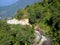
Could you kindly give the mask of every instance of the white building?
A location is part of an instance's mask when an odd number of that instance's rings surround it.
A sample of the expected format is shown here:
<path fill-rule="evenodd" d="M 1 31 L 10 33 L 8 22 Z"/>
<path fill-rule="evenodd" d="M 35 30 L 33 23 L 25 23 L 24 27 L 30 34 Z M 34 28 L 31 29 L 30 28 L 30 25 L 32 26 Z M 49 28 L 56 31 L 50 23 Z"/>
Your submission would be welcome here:
<path fill-rule="evenodd" d="M 28 19 L 24 19 L 18 20 L 14 18 L 15 19 L 7 20 L 8 25 L 9 24 L 13 24 L 18 25 L 16 24 L 25 25 L 33 26 L 29 24 L 29 20 Z"/>

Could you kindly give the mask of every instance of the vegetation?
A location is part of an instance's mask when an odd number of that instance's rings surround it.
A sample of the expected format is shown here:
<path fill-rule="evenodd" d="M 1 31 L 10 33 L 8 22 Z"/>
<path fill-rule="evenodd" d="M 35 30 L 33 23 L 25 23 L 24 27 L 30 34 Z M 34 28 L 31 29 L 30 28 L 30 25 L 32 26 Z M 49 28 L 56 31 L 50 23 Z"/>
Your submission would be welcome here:
<path fill-rule="evenodd" d="M 41 2 L 39 2 L 29 6 L 30 5 L 26 6 L 26 8 L 18 10 L 17 14 L 13 17 L 19 20 L 24 18 L 28 18 L 29 19 L 29 23 L 33 25 L 35 27 L 37 25 L 38 25 L 46 32 L 46 36 L 47 36 L 51 37 L 53 44 L 51 45 L 59 45 L 60 43 L 59 44 L 60 40 L 60 0 L 44 0 Z M 32 26 L 32 28 L 28 26 L 25 26 L 23 27 L 19 25 L 10 25 L 5 22 L 7 21 L 2 20 L 4 21 L 0 20 L 0 45 L 31 45 L 32 39 L 34 36 L 34 30 Z M 28 30 L 27 31 L 27 29 L 28 29 Z"/>
<path fill-rule="evenodd" d="M 23 27 L 19 25 L 9 25 L 5 22 L 4 21 L 0 21 L 0 45 L 21 45 L 25 44 L 30 45 L 32 40 L 31 40 L 34 36 L 34 32 L 33 34 L 34 31 L 32 30 L 34 29 L 28 26 L 25 26 Z M 28 30 L 27 31 L 27 29 L 28 29 Z"/>

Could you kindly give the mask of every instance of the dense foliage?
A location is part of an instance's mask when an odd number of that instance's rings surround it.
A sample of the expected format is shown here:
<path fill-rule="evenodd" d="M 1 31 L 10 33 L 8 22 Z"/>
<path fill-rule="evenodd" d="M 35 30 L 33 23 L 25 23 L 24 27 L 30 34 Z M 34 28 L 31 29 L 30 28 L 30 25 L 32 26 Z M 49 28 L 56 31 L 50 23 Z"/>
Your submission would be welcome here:
<path fill-rule="evenodd" d="M 53 43 L 53 45 L 59 45 L 60 39 L 60 0 L 44 0 L 41 2 L 39 2 L 29 6 L 30 5 L 26 6 L 26 8 L 22 10 L 27 10 L 27 12 L 29 16 L 28 19 L 29 17 L 29 23 L 31 24 L 35 24 L 39 25 L 43 30 L 44 28 L 44 31 L 46 31 L 48 37 L 49 35 L 52 39 Z"/>
<path fill-rule="evenodd" d="M 51 37 L 53 45 L 59 45 L 60 43 L 60 0 L 44 0 L 41 2 L 39 2 L 29 6 L 28 4 L 26 7 L 26 8 L 18 10 L 17 14 L 13 17 L 19 20 L 23 18 L 28 18 L 29 19 L 29 23 L 33 25 L 34 26 L 38 25 L 46 32 L 46 36 L 47 36 Z M 8 25 L 5 21 L 1 21 L 0 19 L 0 45 L 25 45 L 23 44 L 27 45 L 31 45 L 31 40 L 33 36 L 34 38 L 33 32 L 34 34 L 33 28 L 29 27 L 30 26 L 25 26 L 23 27 L 19 25 Z"/>
<path fill-rule="evenodd" d="M 26 26 L 14 25 L 9 25 L 5 22 L 7 21 L 1 21 L 0 19 L 0 45 L 30 45 L 32 40 L 31 40 L 34 36 L 33 32 L 33 28 L 29 27 L 30 26 Z"/>

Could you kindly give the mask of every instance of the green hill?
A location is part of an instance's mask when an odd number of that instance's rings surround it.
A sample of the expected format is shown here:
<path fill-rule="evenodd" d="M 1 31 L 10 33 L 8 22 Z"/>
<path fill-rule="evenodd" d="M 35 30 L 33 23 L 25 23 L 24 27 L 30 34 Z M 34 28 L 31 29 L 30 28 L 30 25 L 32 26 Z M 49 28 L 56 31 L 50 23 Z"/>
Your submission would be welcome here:
<path fill-rule="evenodd" d="M 38 2 L 31 5 L 28 5 L 24 8 L 23 9 L 19 9 L 13 18 L 15 18 L 19 20 L 24 18 L 28 18 L 29 19 L 29 23 L 33 26 L 31 27 L 27 26 L 15 25 L 11 25 L 6 23 L 6 20 L 0 20 L 0 45 L 31 45 L 33 41 L 32 41 L 34 37 L 34 28 L 37 24 L 41 29 L 43 29 L 44 32 L 46 32 L 45 35 L 51 38 L 52 42 L 52 45 L 59 45 L 60 43 L 60 0 L 43 0 L 42 2 Z"/>
<path fill-rule="evenodd" d="M 19 10 L 15 16 L 17 19 L 22 19 L 22 17 L 25 18 L 28 18 L 29 19 L 29 23 L 33 25 L 34 26 L 39 25 L 41 29 L 42 28 L 46 33 L 48 37 L 49 35 L 52 39 L 53 43 L 53 45 L 59 45 L 60 38 L 59 40 L 60 36 L 60 20 L 59 22 L 60 18 L 60 2 L 59 4 L 60 1 L 58 0 L 44 0 L 41 2 L 39 2 L 32 5 L 27 5 L 26 8 L 22 9 Z M 24 17 L 24 15 L 28 15 L 26 16 Z"/>

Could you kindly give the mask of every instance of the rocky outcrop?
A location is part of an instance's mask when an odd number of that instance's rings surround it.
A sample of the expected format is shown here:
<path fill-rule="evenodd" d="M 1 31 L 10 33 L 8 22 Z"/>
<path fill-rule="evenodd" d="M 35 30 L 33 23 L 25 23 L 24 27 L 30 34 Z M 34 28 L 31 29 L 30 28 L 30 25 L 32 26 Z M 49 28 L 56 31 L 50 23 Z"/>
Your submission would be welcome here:
<path fill-rule="evenodd" d="M 39 27 L 35 27 L 35 34 L 34 32 L 35 37 L 33 45 L 52 45 L 51 40 L 45 36 L 44 35 L 44 34 Z"/>

